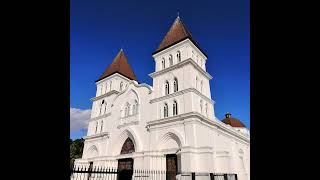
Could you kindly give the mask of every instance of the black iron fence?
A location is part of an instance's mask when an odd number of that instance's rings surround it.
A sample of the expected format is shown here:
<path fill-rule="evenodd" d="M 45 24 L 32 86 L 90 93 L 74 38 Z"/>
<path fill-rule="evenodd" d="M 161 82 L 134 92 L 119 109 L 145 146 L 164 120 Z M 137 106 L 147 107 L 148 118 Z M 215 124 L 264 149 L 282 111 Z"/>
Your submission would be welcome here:
<path fill-rule="evenodd" d="M 205 180 L 238 180 L 236 174 L 232 174 L 210 173 L 196 173 L 192 172 L 188 173 L 188 172 L 179 173 L 167 171 L 155 170 L 143 170 L 139 169 L 129 170 L 120 170 L 115 168 L 97 167 L 92 167 L 78 166 L 80 167 L 71 168 L 70 174 L 71 172 L 70 180 L 200 180 L 198 179 Z"/>

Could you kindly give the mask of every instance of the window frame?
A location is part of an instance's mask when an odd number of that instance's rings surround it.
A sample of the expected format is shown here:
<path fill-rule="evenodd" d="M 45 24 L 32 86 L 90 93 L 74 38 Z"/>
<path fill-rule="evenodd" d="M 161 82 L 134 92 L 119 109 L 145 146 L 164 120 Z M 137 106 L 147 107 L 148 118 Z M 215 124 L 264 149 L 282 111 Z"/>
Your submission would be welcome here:
<path fill-rule="evenodd" d="M 178 104 L 176 100 L 174 100 L 173 105 L 173 115 L 178 115 Z"/>
<path fill-rule="evenodd" d="M 165 83 L 165 95 L 169 95 L 170 93 L 170 88 L 169 81 L 166 80 Z"/>
<path fill-rule="evenodd" d="M 177 92 L 178 90 L 178 80 L 175 76 L 174 81 L 173 85 L 174 83 L 174 92 Z"/>
<path fill-rule="evenodd" d="M 164 118 L 167 118 L 169 114 L 168 111 L 168 105 L 166 102 L 164 105 L 164 110 L 163 114 Z"/>

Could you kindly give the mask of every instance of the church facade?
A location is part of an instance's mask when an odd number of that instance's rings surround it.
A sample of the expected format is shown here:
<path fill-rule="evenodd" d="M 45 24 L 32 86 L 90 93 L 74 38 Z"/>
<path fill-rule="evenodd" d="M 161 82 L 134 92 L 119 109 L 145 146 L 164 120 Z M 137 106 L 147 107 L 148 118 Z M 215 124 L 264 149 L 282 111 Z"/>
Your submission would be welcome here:
<path fill-rule="evenodd" d="M 91 99 L 92 103 L 92 110 L 84 145 L 82 158 L 75 161 L 76 165 L 89 165 L 122 168 L 131 167 L 135 169 L 142 169 L 176 171 L 177 175 L 181 172 L 199 172 L 236 173 L 239 180 L 250 180 L 250 139 L 249 130 L 239 120 L 234 118 L 228 113 L 222 121 L 215 116 L 214 107 L 215 103 L 211 97 L 209 81 L 213 78 L 206 70 L 207 56 L 193 38 L 181 19 L 177 17 L 156 51 L 152 54 L 155 64 L 155 71 L 149 74 L 153 80 L 152 86 L 138 82 L 134 73 L 122 48 L 113 61 L 96 82 L 97 89 L 95 97 Z"/>

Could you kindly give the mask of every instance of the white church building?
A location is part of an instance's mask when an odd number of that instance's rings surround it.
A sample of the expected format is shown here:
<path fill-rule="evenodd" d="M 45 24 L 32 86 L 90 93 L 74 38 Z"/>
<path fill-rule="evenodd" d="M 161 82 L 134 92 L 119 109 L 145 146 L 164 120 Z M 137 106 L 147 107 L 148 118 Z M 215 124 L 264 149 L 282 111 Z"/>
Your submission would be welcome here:
<path fill-rule="evenodd" d="M 214 107 L 216 102 L 211 98 L 210 83 L 212 77 L 206 70 L 207 56 L 195 41 L 179 17 L 177 17 L 156 51 L 152 54 L 155 64 L 155 71 L 149 74 L 153 80 L 152 86 L 138 82 L 134 73 L 122 48 L 112 62 L 96 82 L 97 89 L 96 96 L 92 98 L 92 110 L 84 145 L 82 158 L 75 161 L 76 165 L 87 165 L 113 167 L 121 169 L 126 168 L 175 171 L 178 175 L 181 172 L 196 172 L 233 173 L 237 174 L 239 180 L 250 180 L 250 139 L 249 130 L 239 120 L 232 117 L 228 112 L 224 120 L 219 120 L 215 115 Z"/>

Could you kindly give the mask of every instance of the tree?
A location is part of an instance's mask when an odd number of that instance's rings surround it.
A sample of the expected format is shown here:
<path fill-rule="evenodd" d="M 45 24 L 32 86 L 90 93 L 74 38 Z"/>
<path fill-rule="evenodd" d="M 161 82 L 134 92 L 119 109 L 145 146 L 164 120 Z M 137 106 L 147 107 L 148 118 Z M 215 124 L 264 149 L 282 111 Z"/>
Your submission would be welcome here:
<path fill-rule="evenodd" d="M 70 163 L 71 167 L 73 167 L 74 161 L 75 159 L 83 157 L 82 156 L 83 149 L 84 143 L 84 139 L 80 138 L 82 139 L 77 139 L 73 141 L 72 140 L 71 138 L 70 141 Z"/>

